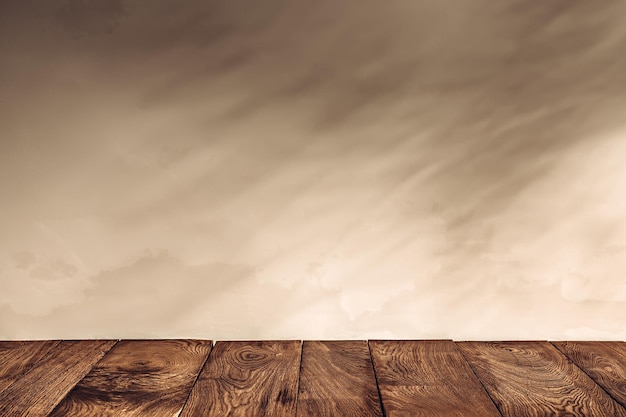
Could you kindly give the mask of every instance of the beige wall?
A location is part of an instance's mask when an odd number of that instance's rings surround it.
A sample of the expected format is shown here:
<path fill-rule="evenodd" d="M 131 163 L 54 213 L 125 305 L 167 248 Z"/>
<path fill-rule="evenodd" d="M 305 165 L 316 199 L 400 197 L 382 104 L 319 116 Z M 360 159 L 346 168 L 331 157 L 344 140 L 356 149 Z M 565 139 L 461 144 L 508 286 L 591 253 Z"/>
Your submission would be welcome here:
<path fill-rule="evenodd" d="M 113 337 L 294 338 L 626 339 L 626 6 L 623 2 L 552 1 L 364 0 L 172 1 L 2 1 L 0 18 L 0 339 Z"/>

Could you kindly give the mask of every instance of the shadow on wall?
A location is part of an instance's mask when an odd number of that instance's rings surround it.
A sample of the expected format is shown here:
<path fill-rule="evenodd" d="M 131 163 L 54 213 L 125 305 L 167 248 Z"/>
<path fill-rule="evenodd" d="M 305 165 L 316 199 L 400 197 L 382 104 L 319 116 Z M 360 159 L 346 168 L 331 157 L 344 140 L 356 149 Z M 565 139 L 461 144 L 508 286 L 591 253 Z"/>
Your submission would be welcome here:
<path fill-rule="evenodd" d="M 582 1 L 531 3 L 521 0 L 460 2 L 427 0 L 416 2 L 270 0 L 253 6 L 243 1 L 41 1 L 0 3 L 0 53 L 4 58 L 0 88 L 0 338 L 113 337 L 294 338 L 453 338 L 457 339 L 542 338 L 626 338 L 626 271 L 625 126 L 626 47 L 625 4 L 595 5 Z"/>

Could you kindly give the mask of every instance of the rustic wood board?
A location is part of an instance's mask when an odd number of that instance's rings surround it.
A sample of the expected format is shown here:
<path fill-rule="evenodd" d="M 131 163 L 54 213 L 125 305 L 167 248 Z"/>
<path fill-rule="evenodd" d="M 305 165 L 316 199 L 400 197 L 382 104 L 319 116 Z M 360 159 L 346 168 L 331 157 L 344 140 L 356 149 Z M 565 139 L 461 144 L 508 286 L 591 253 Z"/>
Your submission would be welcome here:
<path fill-rule="evenodd" d="M 144 416 L 149 417 L 176 416 L 180 412 L 202 367 L 208 356 L 212 346 L 212 341 L 184 340 L 125 340 L 120 342 L 107 353 L 55 409 L 51 417 L 79 416 L 84 417 Z"/>
<path fill-rule="evenodd" d="M 474 417 L 501 417 L 496 408 L 467 363 L 452 341 L 369 341 L 384 410 L 387 417 L 407 417 L 412 416 L 449 417 L 453 416 Z"/>
<path fill-rule="evenodd" d="M 89 371 L 92 367 L 116 342 L 99 340 L 85 340 L 83 341 L 65 341 L 61 342 L 19 379 L 3 391 L 0 395 L 0 417 L 43 417 L 48 415 L 63 398 Z"/>
<path fill-rule="evenodd" d="M 0 344 L 0 393 L 9 386 L 25 373 L 35 364 L 40 360 L 53 348 L 61 341 L 2 341 Z"/>
<path fill-rule="evenodd" d="M 504 417 L 532 417 L 557 416 L 580 417 L 626 417 L 626 411 L 580 369 L 573 364 L 549 342 L 463 342 L 457 344 L 496 403 Z"/>
<path fill-rule="evenodd" d="M 587 374 L 599 385 L 605 389 L 613 398 L 623 406 L 626 407 L 626 343 L 622 342 L 553 342 L 554 345 Z"/>
<path fill-rule="evenodd" d="M 192 391 L 188 401 L 180 417 L 215 417 L 219 416 L 240 417 L 294 417 L 295 413 L 301 352 L 301 341 L 252 341 L 250 342 L 217 342 L 212 351 L 210 357 Z"/>
<path fill-rule="evenodd" d="M 305 341 L 303 347 L 297 410 L 297 417 L 383 417 L 375 377 L 368 348 L 367 341 Z"/>

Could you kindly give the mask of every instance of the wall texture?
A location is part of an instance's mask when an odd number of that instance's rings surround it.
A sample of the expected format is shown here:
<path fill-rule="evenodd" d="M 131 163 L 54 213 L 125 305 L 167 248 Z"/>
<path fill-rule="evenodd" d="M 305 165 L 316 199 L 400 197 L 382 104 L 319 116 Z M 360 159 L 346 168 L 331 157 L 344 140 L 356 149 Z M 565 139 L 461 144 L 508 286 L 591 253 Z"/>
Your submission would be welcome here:
<path fill-rule="evenodd" d="M 23 0 L 0 4 L 0 339 L 120 337 L 291 338 L 626 339 L 626 3 L 576 1 L 338 0 L 187 0 Z"/>

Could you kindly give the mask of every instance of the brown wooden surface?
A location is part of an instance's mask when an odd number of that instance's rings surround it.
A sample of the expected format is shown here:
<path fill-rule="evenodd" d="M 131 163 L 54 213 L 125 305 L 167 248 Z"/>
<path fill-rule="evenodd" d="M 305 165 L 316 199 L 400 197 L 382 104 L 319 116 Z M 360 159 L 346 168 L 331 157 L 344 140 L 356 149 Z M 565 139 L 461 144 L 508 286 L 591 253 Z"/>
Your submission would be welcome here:
<path fill-rule="evenodd" d="M 626 417 L 626 411 L 584 373 L 548 342 L 465 342 L 457 344 L 499 408 L 504 417 L 537 417 L 541 416 L 596 417 Z"/>
<path fill-rule="evenodd" d="M 592 342 L 553 342 L 554 345 L 587 374 L 599 385 L 605 389 L 611 396 L 623 406 L 626 406 L 626 343 L 622 342 Z"/>
<path fill-rule="evenodd" d="M 14 382 L 47 354 L 51 349 L 57 345 L 60 341 L 2 341 L 0 344 L 0 393 Z"/>
<path fill-rule="evenodd" d="M 458 352 L 453 341 L 369 341 L 383 405 L 387 417 L 451 416 L 476 417 L 500 417 L 499 413 L 459 351 Z"/>
<path fill-rule="evenodd" d="M 210 341 L 178 340 L 145 340 L 111 341 L 80 341 L 0 342 L 0 400 L 0 417 L 119 416 L 193 416 L 298 417 L 327 416 L 402 417 L 437 416 L 526 417 L 561 416 L 626 417 L 626 378 L 626 342 L 473 342 L 432 341 L 370 341 L 305 342 L 288 341 L 218 342 L 212 350 Z"/>
<path fill-rule="evenodd" d="M 299 369 L 301 354 L 301 341 L 255 341 L 251 342 L 217 342 L 196 384 L 180 417 L 215 417 L 219 416 L 242 417 L 291 417 L 295 416 Z"/>
<path fill-rule="evenodd" d="M 212 346 L 212 341 L 182 340 L 129 340 L 120 342 L 107 353 L 57 407 L 51 415 L 53 417 L 77 416 L 86 417 L 123 416 L 127 417 L 138 416 L 151 417 L 174 416 L 180 412 L 199 373 L 208 356 Z"/>
<path fill-rule="evenodd" d="M 297 417 L 383 417 L 374 374 L 371 362 L 367 341 L 331 341 L 327 342 L 311 341 L 305 341 L 303 347 L 297 410 Z"/>
<path fill-rule="evenodd" d="M 95 363 L 114 345 L 116 341 L 87 340 L 89 341 L 63 341 L 55 347 L 18 380 L 0 393 L 0 417 L 43 417 L 48 415 L 74 385 L 84 377 Z"/>

